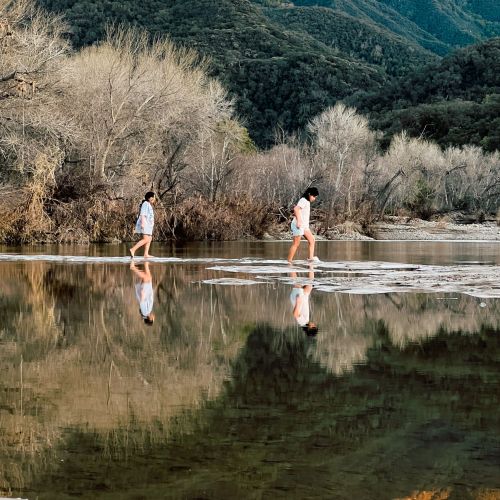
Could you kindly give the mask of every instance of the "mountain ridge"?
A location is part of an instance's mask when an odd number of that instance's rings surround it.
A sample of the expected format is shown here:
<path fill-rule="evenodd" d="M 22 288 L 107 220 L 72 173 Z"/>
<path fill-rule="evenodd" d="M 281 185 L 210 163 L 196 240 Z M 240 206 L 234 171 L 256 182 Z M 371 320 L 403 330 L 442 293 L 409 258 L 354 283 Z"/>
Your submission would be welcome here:
<path fill-rule="evenodd" d="M 103 39 L 106 23 L 113 22 L 145 28 L 155 36 L 168 36 L 176 44 L 193 48 L 211 60 L 211 74 L 221 80 L 235 99 L 237 111 L 258 146 L 265 147 L 272 145 L 277 127 L 287 133 L 303 130 L 310 119 L 338 101 L 346 99 L 354 105 L 369 110 L 375 124 L 388 125 L 367 101 L 377 95 L 382 101 L 387 98 L 386 90 L 400 86 L 404 89 L 406 81 L 412 81 L 412 74 L 429 64 L 435 63 L 452 49 L 452 45 L 421 28 L 416 22 L 422 23 L 409 8 L 417 5 L 416 0 L 401 2 L 393 0 L 297 0 L 293 3 L 279 0 L 144 0 L 138 3 L 133 0 L 38 0 L 41 6 L 64 14 L 72 29 L 71 38 L 74 46 L 81 47 Z M 487 11 L 486 6 L 462 0 L 423 0 L 427 8 L 436 10 L 447 5 L 445 18 L 453 19 L 466 8 L 466 21 L 471 23 L 471 40 L 482 36 L 474 23 L 481 21 L 489 29 L 500 31 L 495 12 L 484 18 L 481 13 Z M 456 33 L 462 25 L 456 23 L 450 33 Z M 395 111 L 387 108 L 383 112 Z"/>

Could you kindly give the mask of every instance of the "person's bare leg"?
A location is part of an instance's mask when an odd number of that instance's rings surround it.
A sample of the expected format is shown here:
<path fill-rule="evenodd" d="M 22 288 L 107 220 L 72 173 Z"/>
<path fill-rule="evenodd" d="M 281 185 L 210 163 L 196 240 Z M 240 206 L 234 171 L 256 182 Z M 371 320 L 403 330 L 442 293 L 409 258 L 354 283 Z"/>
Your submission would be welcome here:
<path fill-rule="evenodd" d="M 138 249 L 147 243 L 146 236 L 144 235 L 142 239 L 136 243 L 133 247 L 129 249 L 130 254 L 133 259 L 135 255 L 135 253 L 137 250 Z"/>
<path fill-rule="evenodd" d="M 309 244 L 309 254 L 308 259 L 311 260 L 314 258 L 315 243 L 315 239 L 313 234 L 309 230 L 305 230 L 304 236 L 308 242 Z"/>
<path fill-rule="evenodd" d="M 150 246 L 152 241 L 152 236 L 145 236 L 147 239 L 147 241 L 145 245 L 144 258 L 147 258 L 152 257 L 149 253 Z"/>
<path fill-rule="evenodd" d="M 301 236 L 293 236 L 293 241 L 289 251 L 287 260 L 291 263 L 298 249 L 300 244 Z"/>

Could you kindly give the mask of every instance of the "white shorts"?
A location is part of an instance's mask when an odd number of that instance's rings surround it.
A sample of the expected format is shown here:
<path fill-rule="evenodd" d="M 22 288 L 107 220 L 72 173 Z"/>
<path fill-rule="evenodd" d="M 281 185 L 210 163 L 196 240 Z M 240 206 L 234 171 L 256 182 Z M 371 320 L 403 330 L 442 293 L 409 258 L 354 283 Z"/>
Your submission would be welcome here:
<path fill-rule="evenodd" d="M 305 231 L 309 229 L 308 227 L 304 228 L 305 227 L 298 228 L 296 225 L 295 221 L 292 221 L 291 226 L 292 235 L 295 236 L 304 236 Z"/>

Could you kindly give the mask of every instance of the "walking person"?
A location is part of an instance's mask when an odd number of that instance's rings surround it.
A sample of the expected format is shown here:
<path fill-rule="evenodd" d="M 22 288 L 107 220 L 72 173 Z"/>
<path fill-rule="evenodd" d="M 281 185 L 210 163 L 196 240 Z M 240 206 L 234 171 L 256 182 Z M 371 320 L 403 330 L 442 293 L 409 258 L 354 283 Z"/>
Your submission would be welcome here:
<path fill-rule="evenodd" d="M 143 271 L 135 266 L 134 262 L 131 262 L 130 268 L 138 279 L 135 285 L 136 296 L 139 304 L 139 312 L 145 324 L 150 325 L 154 324 L 155 316 L 153 312 L 154 298 L 154 293 L 152 279 L 152 275 L 149 266 L 149 262 L 144 262 L 144 271 Z"/>
<path fill-rule="evenodd" d="M 313 288 L 314 272 L 311 267 L 309 274 L 310 283 L 305 285 L 295 284 L 290 295 L 290 301 L 292 305 L 292 314 L 297 323 L 308 336 L 315 336 L 319 330 L 317 324 L 311 321 L 310 320 L 310 299 Z M 297 274 L 292 271 L 291 276 L 295 281 L 297 278 Z"/>
<path fill-rule="evenodd" d="M 129 250 L 132 259 L 133 259 L 138 248 L 145 246 L 144 253 L 144 258 L 152 257 L 149 253 L 150 246 L 152 241 L 152 236 L 154 224 L 154 213 L 153 206 L 157 200 L 154 192 L 147 192 L 144 199 L 141 204 L 140 208 L 140 212 L 136 223 L 135 232 L 136 233 L 142 234 L 142 239 L 131 248 Z"/>
<path fill-rule="evenodd" d="M 299 247 L 302 236 L 307 240 L 309 245 L 308 254 L 308 261 L 312 263 L 320 261 L 314 254 L 315 246 L 315 239 L 309 227 L 310 215 L 310 206 L 312 201 L 313 203 L 319 194 L 318 189 L 314 187 L 309 187 L 305 192 L 293 210 L 294 216 L 291 226 L 293 241 L 288 254 L 288 262 L 292 263 L 294 257 Z"/>

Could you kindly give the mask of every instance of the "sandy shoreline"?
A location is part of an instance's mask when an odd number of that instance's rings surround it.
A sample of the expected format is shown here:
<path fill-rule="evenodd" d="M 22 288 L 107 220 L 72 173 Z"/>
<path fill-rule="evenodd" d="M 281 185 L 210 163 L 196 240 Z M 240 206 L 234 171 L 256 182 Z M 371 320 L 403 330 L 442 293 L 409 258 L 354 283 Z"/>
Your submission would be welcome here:
<path fill-rule="evenodd" d="M 447 240 L 452 241 L 457 240 L 496 241 L 500 241 L 500 227 L 494 222 L 490 222 L 467 224 L 459 224 L 451 222 L 437 221 L 437 222 L 414 219 L 407 221 L 401 218 L 393 218 L 393 220 L 389 220 L 375 224 L 373 230 L 373 235 L 375 240 Z"/>
<path fill-rule="evenodd" d="M 329 231 L 327 236 L 316 234 L 317 240 L 348 241 L 451 241 L 500 241 L 500 227 L 493 221 L 481 223 L 463 224 L 441 221 L 426 221 L 419 219 L 410 219 L 399 217 L 389 217 L 382 221 L 375 223 L 371 229 L 371 236 L 363 234 L 355 224 L 344 224 Z M 281 231 L 272 235 L 265 233 L 263 240 L 278 240 L 291 239 L 288 231 Z"/>

